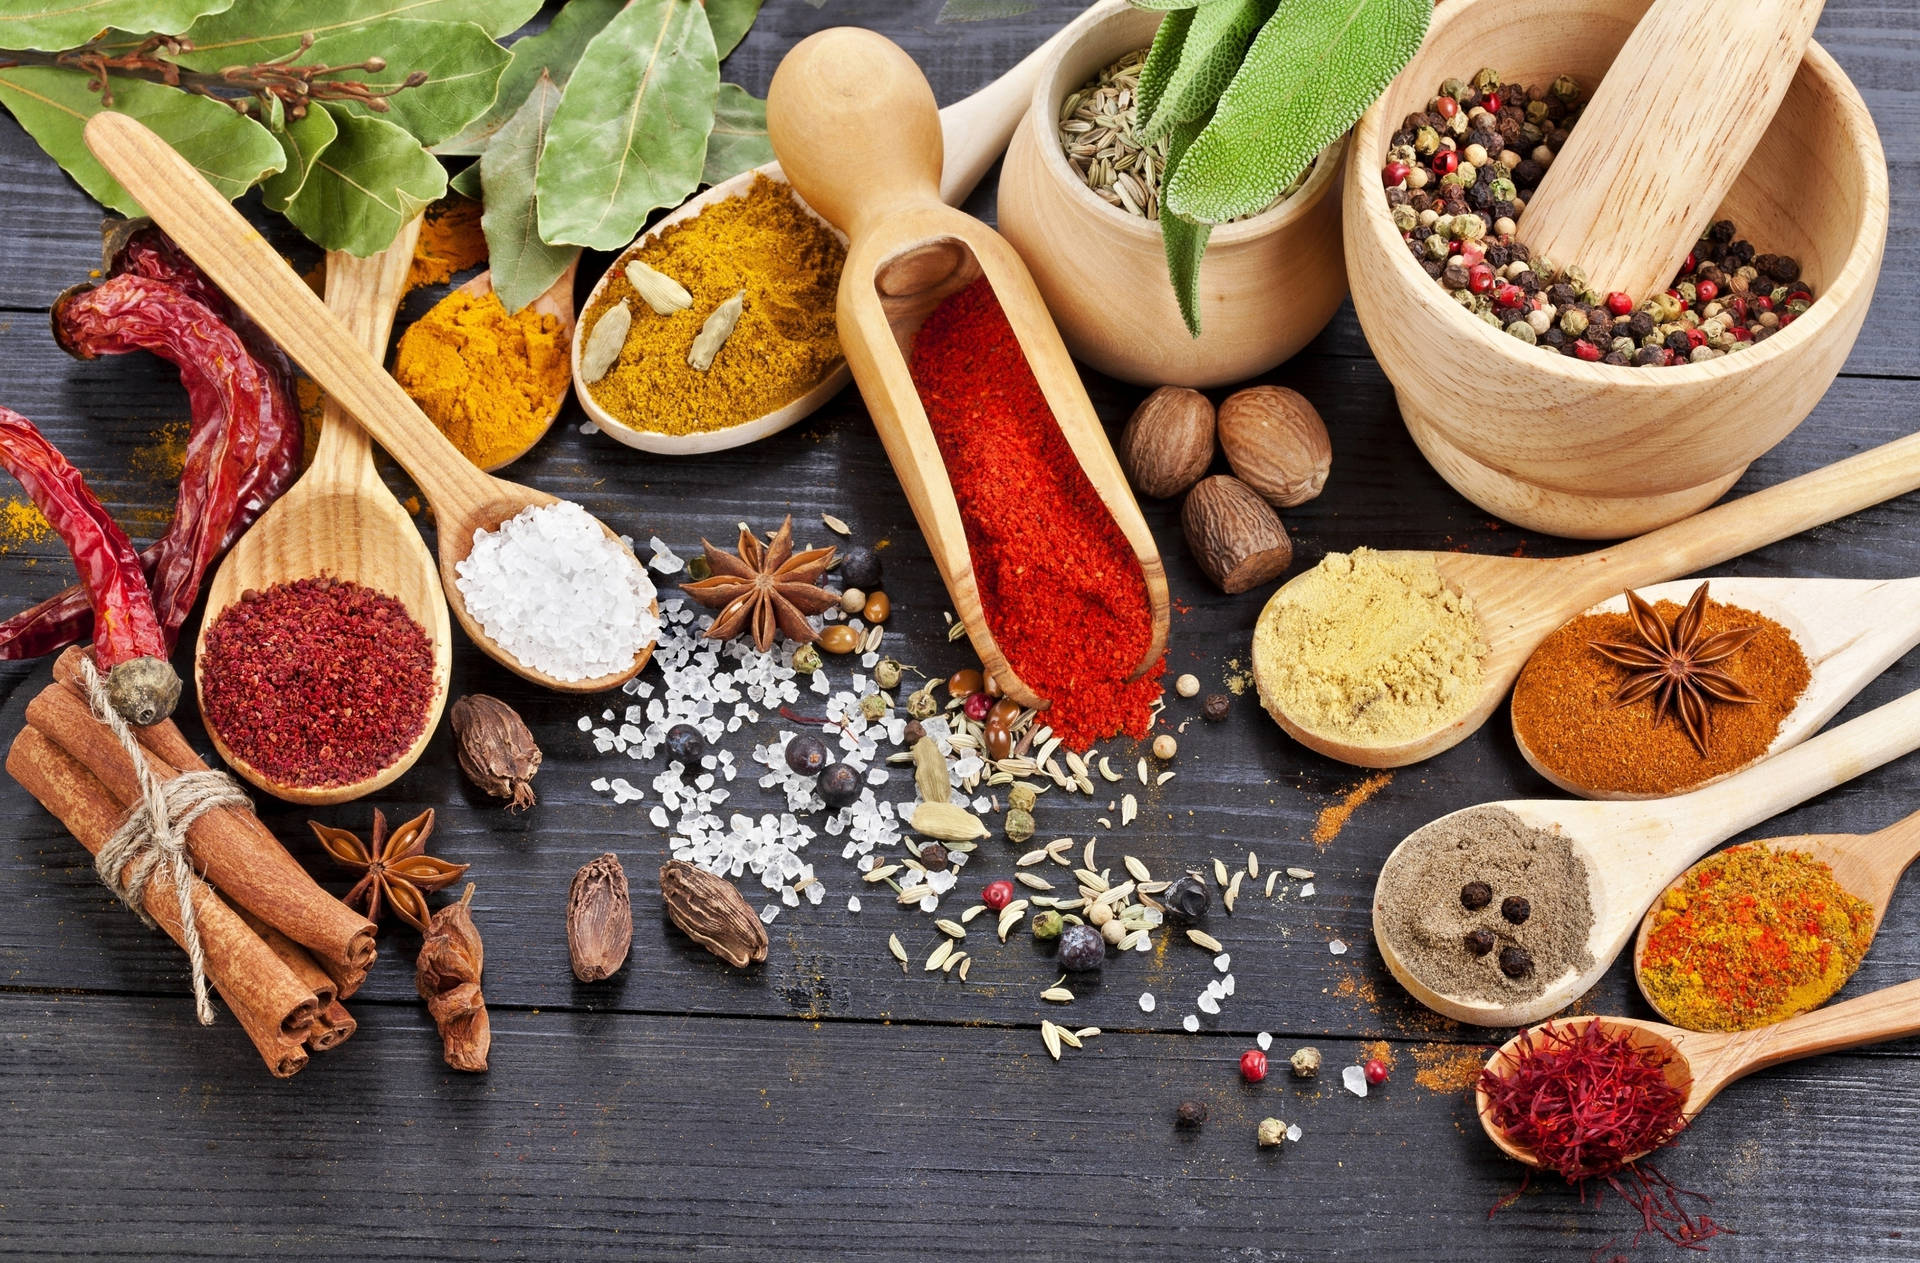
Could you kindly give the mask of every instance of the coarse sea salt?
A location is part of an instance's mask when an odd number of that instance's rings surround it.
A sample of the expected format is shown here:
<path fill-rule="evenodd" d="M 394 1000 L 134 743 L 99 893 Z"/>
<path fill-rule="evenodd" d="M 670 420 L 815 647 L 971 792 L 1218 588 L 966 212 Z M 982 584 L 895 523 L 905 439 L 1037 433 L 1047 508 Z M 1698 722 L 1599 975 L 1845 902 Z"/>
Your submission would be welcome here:
<path fill-rule="evenodd" d="M 1329 953 L 1336 956 L 1347 954 L 1348 946 L 1343 940 L 1335 939 L 1329 943 Z"/>
<path fill-rule="evenodd" d="M 1360 1065 L 1349 1065 L 1342 1070 L 1342 1082 L 1344 1087 L 1358 1097 L 1365 1098 L 1368 1094 L 1368 1086 L 1364 1070 Z"/>
<path fill-rule="evenodd" d="M 636 655 L 656 638 L 660 625 L 651 607 L 656 591 L 644 568 L 577 503 L 560 501 L 529 507 L 491 531 L 476 531 L 469 555 L 456 565 L 456 583 L 469 613 L 491 640 L 524 666 L 562 681 L 586 680 L 629 669 Z"/>
<path fill-rule="evenodd" d="M 1271 1034 L 1265 1031 L 1260 1031 L 1256 1037 L 1256 1043 L 1262 1051 L 1270 1050 L 1273 1040 Z"/>

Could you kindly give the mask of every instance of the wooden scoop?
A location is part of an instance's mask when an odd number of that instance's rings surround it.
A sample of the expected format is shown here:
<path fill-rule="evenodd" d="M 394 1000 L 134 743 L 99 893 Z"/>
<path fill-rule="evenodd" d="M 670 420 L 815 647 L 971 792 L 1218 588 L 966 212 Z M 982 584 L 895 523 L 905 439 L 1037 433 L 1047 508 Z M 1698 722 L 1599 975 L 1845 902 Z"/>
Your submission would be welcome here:
<path fill-rule="evenodd" d="M 395 598 L 426 632 L 435 652 L 434 689 L 421 733 L 397 760 L 370 778 L 354 783 L 317 788 L 280 784 L 233 752 L 211 720 L 206 727 L 220 755 L 231 768 L 265 791 L 287 801 L 311 804 L 346 802 L 385 787 L 415 763 L 436 728 L 447 697 L 451 663 L 451 635 L 446 603 L 433 559 L 407 513 L 379 477 L 366 433 L 328 396 L 313 460 L 307 471 L 236 543 L 220 566 L 210 587 L 195 660 L 203 659 L 208 634 L 219 614 L 249 591 L 322 575 L 357 583 Z M 421 222 L 415 218 L 385 251 L 365 260 L 339 251 L 328 254 L 326 272 L 327 305 L 357 344 L 374 356 L 384 356 L 396 309 L 402 297 Z M 204 669 L 196 668 L 196 686 L 204 685 Z"/>
<path fill-rule="evenodd" d="M 1291 736 L 1326 756 L 1365 767 L 1402 767 L 1450 748 L 1475 732 L 1498 707 L 1524 663 L 1548 634 L 1582 611 L 1607 597 L 1699 570 L 1920 487 L 1920 435 L 1912 435 L 1709 510 L 1659 530 L 1600 551 L 1563 559 L 1543 560 L 1451 553 L 1387 554 L 1431 561 L 1450 588 L 1472 599 L 1488 651 L 1482 660 L 1480 684 L 1471 704 L 1426 732 L 1389 743 L 1364 744 L 1341 734 L 1313 731 L 1282 711 L 1273 700 L 1272 664 L 1254 655 L 1254 674 L 1268 711 Z M 1272 598 L 1282 600 L 1298 576 Z"/>
<path fill-rule="evenodd" d="M 1374 937 L 1390 970 L 1416 999 L 1448 1017 L 1483 1026 L 1522 1026 L 1556 1013 L 1588 990 L 1626 945 L 1653 899 L 1700 856 L 1741 831 L 1920 746 L 1920 692 L 1914 692 L 1814 738 L 1793 749 L 1708 788 L 1677 797 L 1639 802 L 1524 800 L 1496 803 L 1532 827 L 1564 834 L 1588 868 L 1588 897 L 1595 918 L 1586 945 L 1593 962 L 1583 970 L 1569 970 L 1530 1000 L 1494 1001 L 1443 994 L 1416 977 L 1393 949 L 1377 895 L 1374 910 Z M 1407 844 L 1403 841 L 1386 862 L 1390 870 Z M 1453 898 L 1453 892 L 1437 891 L 1434 898 Z"/>
<path fill-rule="evenodd" d="M 1771 122 L 1801 62 L 1822 8 L 1822 0 L 1742 0 L 1712 5 L 1693 0 L 1655 0 L 1614 60 L 1521 217 L 1517 235 L 1535 254 L 1563 267 L 1580 266 L 1600 293 L 1625 292 L 1637 302 L 1669 285 L 1713 217 Z"/>
<path fill-rule="evenodd" d="M 1780 851 L 1802 852 L 1829 865 L 1841 887 L 1873 908 L 1873 933 L 1877 933 L 1901 876 L 1920 854 L 1920 813 L 1915 814 L 1872 834 L 1807 835 L 1766 840 L 1751 844 Z M 1642 964 L 1648 939 L 1668 891 L 1688 878 L 1691 868 L 1660 893 L 1643 917 L 1634 947 L 1635 979 L 1649 1005 L 1666 1019 L 1681 1024 L 1673 1014 L 1665 1010 L 1645 985 Z M 1851 972 L 1835 982 L 1831 990 L 1810 1001 L 1804 1009 L 1814 1008 L 1843 987 Z"/>
<path fill-rule="evenodd" d="M 501 664 L 532 681 L 560 691 L 585 693 L 612 688 L 637 674 L 653 652 L 648 644 L 626 668 L 597 678 L 564 682 L 528 667 L 495 643 L 470 615 L 457 586 L 455 566 L 468 555 L 476 532 L 488 531 L 528 507 L 558 502 L 546 493 L 492 477 L 475 468 L 432 424 L 375 358 L 230 204 L 156 134 L 126 115 L 104 111 L 88 121 L 85 136 L 91 151 L 201 269 L 402 465 L 433 502 L 437 524 L 442 585 L 451 608 L 476 645 Z"/>
<path fill-rule="evenodd" d="M 577 255 L 559 277 L 528 306 L 533 311 L 554 317 L 561 323 L 560 339 L 571 347 L 577 319 L 574 301 L 574 284 L 579 260 Z M 544 419 L 531 431 L 525 444 L 502 459 L 484 467 L 487 473 L 496 472 L 521 458 L 544 437 L 564 406 L 571 386 L 570 374 L 552 396 L 544 413 Z M 479 298 L 494 292 L 489 268 L 457 288 L 460 292 Z"/>
<path fill-rule="evenodd" d="M 1139 560 L 1154 613 L 1150 645 L 1137 670 L 1146 671 L 1163 653 L 1169 624 L 1167 584 L 1158 551 L 1066 350 L 1029 273 L 1011 246 L 981 222 L 941 202 L 942 125 L 930 86 L 908 55 L 878 33 L 838 27 L 807 37 L 786 56 L 773 78 L 768 97 L 769 136 L 790 183 L 811 206 L 851 239 L 838 297 L 839 333 L 848 361 L 976 653 L 1007 694 L 1024 706 L 1047 706 L 1012 670 L 987 624 L 953 487 L 907 365 L 907 353 L 922 322 L 947 297 L 984 275 L 1001 303 L 1064 438 Z"/>
<path fill-rule="evenodd" d="M 1755 578 L 1715 578 L 1709 581 L 1711 599 L 1759 613 L 1786 627 L 1806 656 L 1812 673 L 1806 689 L 1766 750 L 1738 768 L 1655 794 L 1601 789 L 1573 781 L 1543 760 L 1514 725 L 1515 742 L 1534 769 L 1559 788 L 1582 797 L 1613 800 L 1662 797 L 1711 784 L 1793 746 L 1821 728 L 1863 688 L 1920 642 L 1920 579 L 1888 581 L 1870 580 Z M 1702 580 L 1687 580 L 1638 590 L 1651 605 L 1666 600 L 1683 606 Z M 1617 594 L 1586 612 L 1625 612 L 1625 594 Z"/>
<path fill-rule="evenodd" d="M 1920 979 L 1881 989 L 1768 1027 L 1735 1033 L 1695 1032 L 1644 1020 L 1613 1017 L 1575 1017 L 1554 1025 L 1576 1032 L 1590 1022 L 1600 1022 L 1608 1033 L 1624 1033 L 1668 1055 L 1668 1081 L 1687 1092 L 1681 1114 L 1691 1121 L 1728 1085 L 1757 1070 L 1796 1059 L 1908 1036 L 1920 1031 Z M 1476 1105 L 1486 1134 L 1508 1155 L 1531 1166 L 1539 1166 L 1537 1156 L 1513 1143 L 1490 1119 L 1491 1105 L 1484 1091 L 1476 1089 Z M 1516 1035 L 1492 1055 L 1487 1066 L 1498 1074 L 1511 1064 L 1521 1036 Z"/>

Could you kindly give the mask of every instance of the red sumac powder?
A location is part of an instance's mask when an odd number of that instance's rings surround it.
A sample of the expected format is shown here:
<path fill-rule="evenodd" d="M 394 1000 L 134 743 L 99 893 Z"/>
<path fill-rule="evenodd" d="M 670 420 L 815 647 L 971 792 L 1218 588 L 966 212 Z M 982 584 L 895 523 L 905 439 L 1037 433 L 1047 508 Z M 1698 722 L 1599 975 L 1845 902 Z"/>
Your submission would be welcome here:
<path fill-rule="evenodd" d="M 915 339 L 909 367 L 949 472 L 968 540 L 986 617 L 995 639 L 1022 681 L 1053 703 L 1043 718 L 1068 747 L 1079 749 L 1112 735 L 1145 736 L 1165 659 L 1137 681 L 1127 679 L 1146 653 L 1151 637 L 1151 607 L 1138 561 L 1063 436 L 992 289 L 983 279 L 950 296 L 931 314 Z"/>
<path fill-rule="evenodd" d="M 396 599 L 360 585 L 321 576 L 249 591 L 220 614 L 207 634 L 198 670 L 204 720 L 234 754 L 275 782 L 309 788 L 355 782 L 381 771 L 406 751 L 422 731 L 434 686 L 434 654 L 428 635 Z"/>

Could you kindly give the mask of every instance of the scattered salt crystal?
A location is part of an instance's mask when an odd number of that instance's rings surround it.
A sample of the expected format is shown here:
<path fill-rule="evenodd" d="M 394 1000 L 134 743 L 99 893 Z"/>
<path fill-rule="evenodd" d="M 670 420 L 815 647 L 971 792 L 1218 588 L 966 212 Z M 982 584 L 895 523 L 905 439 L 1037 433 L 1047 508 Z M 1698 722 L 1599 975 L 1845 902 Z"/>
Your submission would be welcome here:
<path fill-rule="evenodd" d="M 1230 965 L 1230 955 L 1223 952 L 1214 958 L 1213 963 L 1216 969 L 1221 972 L 1226 972 Z"/>
<path fill-rule="evenodd" d="M 1220 1011 L 1220 1003 L 1211 993 L 1204 993 L 1196 1000 L 1196 1005 L 1201 1011 L 1211 1015 L 1217 1015 Z"/>
<path fill-rule="evenodd" d="M 1261 1031 L 1256 1035 L 1256 1043 L 1263 1052 L 1270 1049 L 1273 1041 L 1272 1036 L 1269 1032 Z"/>
<path fill-rule="evenodd" d="M 1184 1017 L 1182 1021 L 1182 1025 L 1185 1030 L 1190 1033 L 1197 1032 L 1199 1028 L 1199 1020 L 1196 1015 L 1190 1014 Z"/>
<path fill-rule="evenodd" d="M 648 564 L 651 569 L 663 575 L 679 574 L 684 568 L 685 563 L 660 537 L 654 536 L 649 540 L 652 556 Z"/>
<path fill-rule="evenodd" d="M 1336 938 L 1329 943 L 1329 950 L 1330 954 L 1337 956 L 1346 954 L 1348 949 L 1346 943 L 1342 940 Z"/>
<path fill-rule="evenodd" d="M 938 897 L 934 895 L 929 895 L 922 898 L 918 904 L 920 911 L 927 913 L 934 912 L 938 907 Z"/>
<path fill-rule="evenodd" d="M 770 903 L 762 907 L 759 919 L 766 924 L 771 924 L 781 911 L 779 904 Z"/>
<path fill-rule="evenodd" d="M 583 435 L 592 435 L 600 432 L 597 423 L 590 419 L 581 423 L 577 428 L 579 433 Z"/>
<path fill-rule="evenodd" d="M 1302 885 L 1298 893 L 1301 898 L 1311 897 L 1315 891 L 1314 883 L 1308 882 Z"/>
<path fill-rule="evenodd" d="M 861 909 L 861 903 L 858 895 L 848 897 L 847 906 L 848 913 L 858 913 Z"/>
<path fill-rule="evenodd" d="M 1344 1087 L 1358 1097 L 1365 1098 L 1368 1094 L 1368 1086 L 1364 1070 L 1360 1065 L 1349 1065 L 1342 1070 L 1342 1082 Z"/>
<path fill-rule="evenodd" d="M 1152 942 L 1149 936 L 1142 932 L 1137 941 L 1136 950 L 1142 952 L 1147 952 L 1152 950 Z"/>
<path fill-rule="evenodd" d="M 611 787 L 607 778 L 597 778 L 590 783 L 590 787 L 593 791 L 604 793 L 609 791 Z"/>
<path fill-rule="evenodd" d="M 1229 973 L 1222 978 L 1221 983 L 1221 991 L 1223 996 L 1229 998 L 1234 995 L 1236 987 L 1234 976 Z"/>
<path fill-rule="evenodd" d="M 1151 991 L 1141 993 L 1138 1001 L 1141 1011 L 1145 1013 L 1152 1013 L 1156 1007 L 1156 999 Z"/>
<path fill-rule="evenodd" d="M 1286 1133 L 1288 1140 L 1292 1142 L 1296 1142 L 1300 1140 L 1303 1134 L 1301 1127 L 1297 1124 L 1293 1124 L 1288 1126 Z"/>
<path fill-rule="evenodd" d="M 593 726 L 590 717 L 583 716 L 578 719 L 577 724 L 579 731 L 584 732 L 590 732 Z"/>

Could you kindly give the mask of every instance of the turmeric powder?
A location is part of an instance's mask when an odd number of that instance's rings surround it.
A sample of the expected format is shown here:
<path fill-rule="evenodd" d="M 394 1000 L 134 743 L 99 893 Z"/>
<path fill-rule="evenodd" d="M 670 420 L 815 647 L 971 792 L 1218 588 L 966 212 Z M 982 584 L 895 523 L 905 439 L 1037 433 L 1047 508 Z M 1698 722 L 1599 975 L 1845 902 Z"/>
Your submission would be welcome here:
<path fill-rule="evenodd" d="M 634 429 L 680 435 L 726 429 L 780 409 L 823 381 L 842 360 L 835 324 L 835 297 L 846 252 L 834 233 L 799 204 L 784 184 L 758 175 L 747 193 L 714 204 L 622 256 L 607 285 L 581 318 L 589 334 L 603 314 L 626 300 L 634 318 L 617 360 L 602 378 L 583 388 L 605 412 Z M 624 272 L 625 264 L 636 259 L 681 285 L 692 295 L 692 305 L 660 315 L 635 291 Z M 689 352 L 710 314 L 741 292 L 745 303 L 736 326 L 705 371 L 688 365 Z"/>
<path fill-rule="evenodd" d="M 515 459 L 536 441 L 549 422 L 570 379 L 569 344 L 560 320 L 530 307 L 509 315 L 495 293 L 478 296 L 455 290 L 412 325 L 400 339 L 392 374 L 432 421 L 477 467 L 493 470 Z"/>
<path fill-rule="evenodd" d="M 487 260 L 487 247 L 482 228 L 482 207 L 480 202 L 454 194 L 432 203 L 425 212 L 406 283 L 408 291 L 424 285 L 445 284 L 457 273 L 477 267 Z"/>

